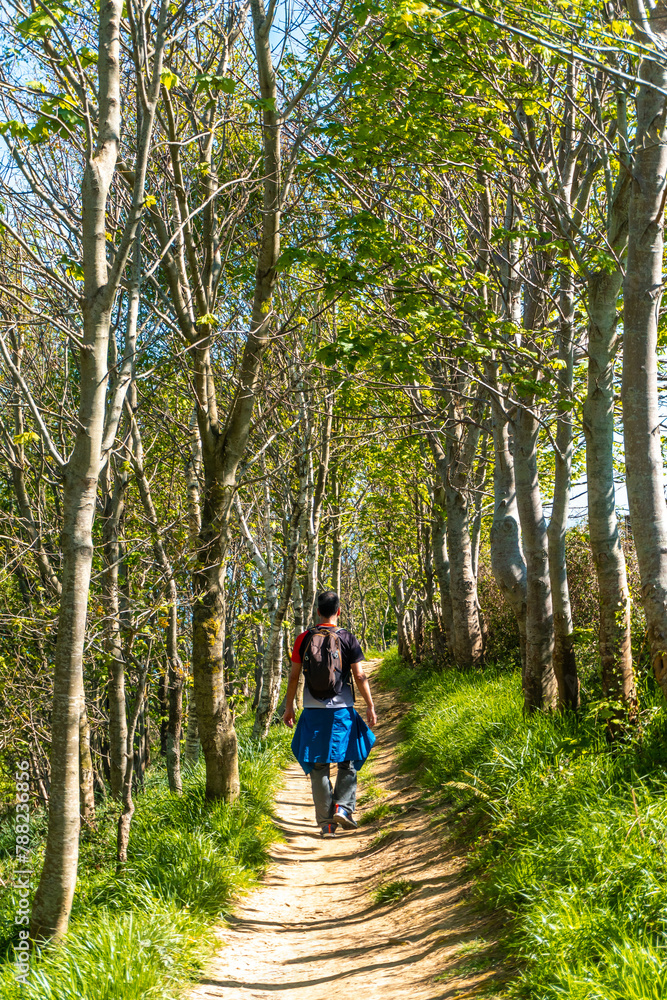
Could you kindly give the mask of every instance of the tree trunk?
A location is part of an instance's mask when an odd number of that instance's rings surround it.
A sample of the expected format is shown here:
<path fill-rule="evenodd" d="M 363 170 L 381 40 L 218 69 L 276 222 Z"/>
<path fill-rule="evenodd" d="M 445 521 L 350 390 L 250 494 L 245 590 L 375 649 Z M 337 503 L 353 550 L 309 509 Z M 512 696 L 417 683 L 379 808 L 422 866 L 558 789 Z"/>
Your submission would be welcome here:
<path fill-rule="evenodd" d="M 473 501 L 472 505 L 473 511 L 471 535 L 471 547 L 472 559 L 471 566 L 473 575 L 476 583 L 478 577 L 479 557 L 482 530 L 482 511 L 484 495 L 484 489 L 488 464 L 487 448 L 488 442 L 488 432 L 483 432 L 473 487 Z M 480 607 L 478 600 L 478 612 Z"/>
<path fill-rule="evenodd" d="M 557 702 L 557 684 L 553 668 L 553 616 L 549 570 L 547 530 L 543 512 L 537 469 L 537 444 L 539 425 L 531 410 L 520 406 L 515 423 L 515 470 L 516 492 L 527 578 L 526 595 L 526 651 L 523 687 L 526 711 L 554 709 Z"/>
<path fill-rule="evenodd" d="M 312 464 L 312 453 L 308 454 L 309 474 L 308 505 L 305 513 L 306 523 L 306 568 L 303 592 L 304 616 L 309 623 L 313 618 L 317 588 L 321 518 L 330 456 L 330 445 L 333 415 L 333 393 L 327 397 L 320 444 L 320 455 L 316 480 L 313 475 Z"/>
<path fill-rule="evenodd" d="M 132 793 L 132 788 L 134 765 L 134 740 L 138 722 L 142 711 L 145 698 L 146 679 L 148 672 L 150 657 L 149 650 L 144 667 L 140 670 L 135 701 L 128 726 L 122 794 L 122 806 L 117 827 L 117 872 L 122 871 L 126 864 L 131 822 L 135 808 Z"/>
<path fill-rule="evenodd" d="M 600 623 L 599 640 L 603 694 L 607 699 L 620 701 L 632 711 L 636 710 L 637 700 L 631 648 L 631 605 L 624 554 L 619 535 L 615 499 L 613 442 L 614 428 L 614 360 L 619 340 L 617 333 L 617 303 L 622 281 L 620 268 L 611 272 L 599 271 L 590 276 L 588 283 L 589 334 L 587 395 L 583 408 L 583 427 L 586 439 L 586 465 L 590 543 L 596 570 L 599 592 Z M 622 170 L 610 213 L 609 240 L 618 253 L 625 245 L 627 229 L 627 195 L 629 187 L 626 173 Z"/>
<path fill-rule="evenodd" d="M 526 394 L 524 404 L 518 406 L 514 426 L 514 467 L 516 492 L 527 578 L 526 605 L 526 656 L 523 677 L 525 711 L 550 710 L 556 707 L 558 694 L 557 683 L 553 668 L 554 633 L 552 600 L 549 569 L 547 529 L 543 511 L 537 464 L 539 421 L 535 411 L 537 404 L 532 394 Z M 534 251 L 529 267 L 529 278 L 524 287 L 524 309 L 523 322 L 528 346 L 534 333 L 542 330 L 548 322 L 549 310 L 547 293 L 550 277 L 550 261 L 538 246 Z M 531 378 L 539 378 L 539 370 L 532 366 Z"/>
<path fill-rule="evenodd" d="M 573 279 L 568 260 L 561 274 L 560 301 L 561 315 L 559 335 L 559 358 L 564 365 L 559 374 L 560 400 L 567 408 L 560 411 L 557 418 L 554 491 L 551 517 L 547 533 L 548 541 L 548 558 L 554 620 L 554 642 L 553 667 L 558 686 L 560 708 L 578 709 L 580 701 L 580 687 L 577 669 L 567 572 L 565 542 L 569 506 L 573 437 L 573 424 L 570 406 L 572 400 L 574 380 L 573 347 L 574 329 L 574 296 Z"/>
<path fill-rule="evenodd" d="M 444 496 L 446 515 L 447 550 L 449 555 L 450 596 L 451 600 L 454 656 L 457 664 L 463 668 L 480 665 L 483 660 L 483 640 L 478 608 L 477 582 L 473 566 L 473 553 L 470 532 L 470 506 L 469 489 L 471 473 L 480 432 L 477 420 L 467 423 L 461 403 L 450 395 L 447 424 L 448 430 L 445 448 L 441 445 L 438 432 L 432 427 L 427 433 Z"/>
<path fill-rule="evenodd" d="M 354 571 L 359 597 L 362 620 L 361 631 L 361 640 L 362 648 L 365 650 L 367 643 L 368 618 L 366 610 L 364 594 L 362 590 L 358 572 L 357 563 L 355 559 L 354 566 Z"/>
<path fill-rule="evenodd" d="M 88 719 L 84 697 L 81 705 L 80 718 L 79 753 L 80 810 L 81 821 L 90 826 L 95 826 L 94 771 L 90 746 L 90 725 Z"/>
<path fill-rule="evenodd" d="M 343 543 L 339 525 L 337 522 L 332 538 L 332 557 L 331 580 L 331 589 L 340 595 L 341 583 L 342 551 Z"/>
<path fill-rule="evenodd" d="M 444 501 L 444 492 L 441 488 L 436 494 L 433 507 L 431 540 L 432 544 L 434 569 L 438 581 L 440 594 L 441 622 L 447 649 L 454 658 L 453 627 L 452 606 L 450 588 L 450 572 L 446 538 L 446 521 L 442 505 Z"/>
<path fill-rule="evenodd" d="M 265 738 L 268 733 L 279 698 L 282 670 L 283 639 L 282 620 L 278 624 L 278 617 L 284 618 L 289 601 L 289 591 L 284 588 L 279 606 L 276 610 L 269 633 L 269 638 L 266 646 L 261 690 L 254 723 L 253 734 L 254 738 Z"/>
<path fill-rule="evenodd" d="M 168 650 L 169 670 L 168 674 L 169 682 L 168 694 L 169 702 L 167 736 L 167 751 L 166 755 L 168 779 L 170 790 L 176 794 L 182 794 L 181 757 L 180 745 L 181 741 L 183 710 L 183 693 L 184 675 L 179 655 L 173 652 L 175 644 L 170 642 Z"/>
<path fill-rule="evenodd" d="M 187 766 L 194 766 L 198 763 L 200 752 L 200 746 L 194 697 L 191 690 L 188 699 L 188 709 L 184 759 Z"/>
<path fill-rule="evenodd" d="M 191 550 L 196 549 L 201 528 L 200 483 L 202 468 L 202 449 L 195 408 L 190 421 L 190 447 L 186 464 L 188 527 Z M 194 766 L 198 763 L 201 749 L 197 719 L 196 704 L 193 687 L 191 685 L 188 692 L 188 708 L 185 750 L 185 761 L 188 766 Z"/>
<path fill-rule="evenodd" d="M 80 431 L 66 474 L 63 502 L 65 516 L 62 540 L 63 552 L 62 594 L 55 659 L 50 766 L 51 776 L 49 819 L 45 860 L 32 910 L 32 936 L 36 939 L 59 939 L 66 932 L 76 880 L 80 818 L 79 801 L 79 731 L 83 690 L 82 661 L 85 636 L 87 603 L 93 552 L 92 524 L 95 507 L 104 402 L 103 375 L 100 371 L 101 390 L 92 384 L 90 360 L 94 357 L 93 351 L 81 354 L 82 376 L 82 402 L 79 416 L 80 426 L 88 428 L 88 434 Z M 95 342 L 99 330 L 88 337 Z"/>
<path fill-rule="evenodd" d="M 210 355 L 211 327 L 200 322 L 192 348 L 197 392 L 197 417 L 200 430 L 205 477 L 200 536 L 194 580 L 195 603 L 193 610 L 193 671 L 199 733 L 206 766 L 206 797 L 233 800 L 239 795 L 238 744 L 232 716 L 225 697 L 223 648 L 225 624 L 225 571 L 230 538 L 231 515 L 238 468 L 248 442 L 263 354 L 268 346 L 272 315 L 271 304 L 280 249 L 281 209 L 287 191 L 282 189 L 281 162 L 281 123 L 277 110 L 278 96 L 271 55 L 270 24 L 261 0 L 251 0 L 254 40 L 263 109 L 263 196 L 262 227 L 256 270 L 250 329 L 237 375 L 237 388 L 229 414 L 223 425 L 219 422 Z"/>
<path fill-rule="evenodd" d="M 637 100 L 637 124 L 628 215 L 628 250 L 624 292 L 624 355 L 622 392 L 627 490 L 632 528 L 637 554 L 652 663 L 656 679 L 667 696 L 667 508 L 665 504 L 661 442 L 661 419 L 658 400 L 657 335 L 663 276 L 663 234 L 667 153 L 667 101 L 663 93 L 667 88 L 667 68 L 659 58 L 642 58 L 639 70 L 640 85 Z M 656 43 L 642 25 L 643 9 L 633 0 L 629 5 L 638 39 L 651 50 Z M 659 3 L 651 15 L 652 34 L 664 46 L 667 36 L 665 6 Z"/>
<path fill-rule="evenodd" d="M 526 565 L 522 545 L 516 494 L 514 463 L 510 439 L 510 426 L 506 413 L 499 399 L 495 397 L 492 401 L 493 407 L 494 475 L 494 511 L 490 534 L 491 562 L 494 579 L 504 598 L 512 609 L 516 618 L 519 631 L 522 668 L 525 674 L 526 652 L 526 606 L 527 598 Z"/>
<path fill-rule="evenodd" d="M 63 555 L 62 588 L 55 659 L 53 692 L 50 802 L 47 841 L 43 867 L 32 910 L 31 932 L 34 939 L 60 939 L 67 929 L 77 874 L 80 818 L 79 805 L 79 731 L 83 690 L 82 666 L 88 598 L 93 552 L 92 527 L 94 517 L 104 424 L 108 340 L 111 302 L 100 308 L 98 293 L 107 282 L 106 248 L 99 249 L 99 228 L 104 245 L 106 196 L 114 169 L 117 137 L 120 131 L 119 90 L 111 97 L 103 89 L 101 99 L 107 106 L 104 110 L 108 116 L 110 99 L 118 103 L 113 117 L 116 139 L 110 140 L 105 163 L 85 166 L 83 188 L 84 272 L 83 340 L 85 347 L 80 352 L 80 397 L 77 437 L 64 477 L 62 551 Z M 119 0 L 109 0 L 100 13 L 100 66 L 104 49 L 111 68 L 106 71 L 118 73 L 118 44 L 121 7 Z"/>
<path fill-rule="evenodd" d="M 265 646 L 262 673 L 262 685 L 253 728 L 253 737 L 266 737 L 279 699 L 282 674 L 283 644 L 284 640 L 283 625 L 287 613 L 296 575 L 299 537 L 299 527 L 303 514 L 304 494 L 301 489 L 293 512 L 287 544 L 287 555 L 281 593 L 278 601 L 272 613 L 268 639 Z"/>
<path fill-rule="evenodd" d="M 195 599 L 193 610 L 193 676 L 199 735 L 206 766 L 206 798 L 232 801 L 239 795 L 238 744 L 232 716 L 225 695 L 224 649 L 226 608 L 224 571 L 228 546 L 228 515 L 218 483 L 212 482 L 207 470 L 207 479 L 202 508 L 202 526 L 194 581 Z M 206 447 L 204 447 L 204 462 L 206 467 Z M 229 484 L 228 491 L 233 490 L 233 484 Z"/>
<path fill-rule="evenodd" d="M 386 635 L 388 618 L 389 616 L 390 606 L 389 602 L 387 602 L 384 609 L 382 624 L 382 628 L 380 648 L 384 653 L 388 649 Z M 448 571 L 447 573 L 447 580 L 448 578 Z M 447 571 L 448 569 L 448 563 L 447 565 Z"/>
<path fill-rule="evenodd" d="M 148 479 L 145 472 L 141 435 L 134 413 L 136 409 L 136 387 L 134 381 L 128 394 L 132 437 L 132 461 L 140 497 L 150 529 L 155 560 L 166 581 L 168 604 L 168 621 L 166 633 L 167 668 L 167 718 L 165 746 L 169 789 L 176 794 L 182 794 L 180 750 L 182 723 L 182 695 L 185 675 L 178 649 L 178 594 L 172 566 L 163 544 L 158 520 Z"/>
<path fill-rule="evenodd" d="M 414 658 L 411 641 L 410 627 L 407 618 L 406 607 L 409 597 L 406 593 L 403 581 L 397 577 L 393 580 L 393 598 L 392 602 L 396 617 L 397 627 L 397 642 L 399 655 L 414 667 Z"/>
<path fill-rule="evenodd" d="M 160 755 L 166 759 L 167 751 L 168 702 L 168 667 L 165 661 L 164 669 L 160 674 L 157 692 L 157 700 L 159 708 L 159 715 Z"/>
<path fill-rule="evenodd" d="M 331 516 L 333 524 L 332 537 L 331 578 L 331 589 L 340 596 L 343 538 L 342 540 L 340 501 L 341 491 L 338 474 L 338 467 L 336 463 L 332 468 L 331 479 L 332 492 L 334 499 Z"/>
<path fill-rule="evenodd" d="M 292 586 L 292 597 L 294 624 L 295 642 L 297 636 L 301 634 L 308 623 L 305 623 L 303 615 L 304 613 L 301 584 L 297 575 L 295 573 Z"/>
<path fill-rule="evenodd" d="M 109 756 L 111 795 L 115 799 L 120 800 L 122 793 L 127 732 L 125 693 L 125 666 L 122 643 L 119 592 L 119 572 L 121 553 L 119 538 L 123 522 L 128 475 L 125 470 L 116 470 L 113 476 L 113 490 L 110 482 L 113 468 L 111 460 L 106 469 L 104 494 L 105 498 L 102 534 L 104 567 L 102 577 L 102 599 L 105 615 L 105 643 L 108 665 Z"/>
<path fill-rule="evenodd" d="M 469 531 L 468 504 L 467 498 L 459 490 L 446 490 L 447 504 L 447 548 L 449 555 L 450 587 L 455 661 L 460 667 L 465 668 L 480 664 L 483 656 L 483 645 L 478 613 L 478 603 L 475 577 L 473 573 L 471 540 Z"/>
<path fill-rule="evenodd" d="M 62 548 L 63 552 L 62 587 L 54 672 L 49 823 L 43 867 L 32 910 L 31 932 L 34 939 L 59 939 L 66 932 L 75 885 L 78 861 L 79 809 L 79 723 L 83 695 L 82 666 L 88 596 L 93 554 L 92 528 L 103 445 L 105 441 L 105 397 L 108 375 L 108 351 L 111 310 L 141 218 L 147 162 L 159 89 L 167 8 L 163 6 L 152 52 L 153 76 L 143 88 L 132 197 L 128 218 L 111 267 L 107 257 L 107 199 L 116 168 L 121 127 L 120 46 L 122 0 L 108 0 L 100 6 L 98 36 L 98 81 L 95 146 L 86 151 L 81 185 L 83 290 L 82 305 L 83 330 L 79 361 L 79 407 L 75 444 L 64 472 Z"/>

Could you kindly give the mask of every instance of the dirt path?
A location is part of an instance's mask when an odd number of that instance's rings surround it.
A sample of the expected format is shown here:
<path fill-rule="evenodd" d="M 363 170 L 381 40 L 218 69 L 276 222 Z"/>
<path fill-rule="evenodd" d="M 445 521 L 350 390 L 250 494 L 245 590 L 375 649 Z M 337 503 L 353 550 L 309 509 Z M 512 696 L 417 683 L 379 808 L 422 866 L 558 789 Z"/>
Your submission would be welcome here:
<path fill-rule="evenodd" d="M 374 687 L 379 721 L 369 776 L 360 782 L 360 797 L 379 796 L 364 808 L 384 801 L 392 811 L 353 834 L 338 834 L 334 840 L 321 840 L 315 823 L 309 782 L 297 764 L 290 767 L 276 802 L 277 818 L 286 840 L 272 850 L 273 863 L 259 888 L 240 904 L 229 925 L 219 928 L 221 946 L 202 981 L 188 994 L 189 1000 L 264 1000 L 279 994 L 287 1000 L 328 1000 L 333 996 L 355 1000 L 447 1000 L 494 996 L 494 936 L 488 921 L 481 920 L 466 901 L 468 887 L 461 862 L 418 801 L 419 793 L 409 777 L 398 776 L 395 757 L 396 727 L 401 711 L 387 694 Z M 377 906 L 372 895 L 380 884 L 407 882 L 411 890 L 399 900 Z"/>

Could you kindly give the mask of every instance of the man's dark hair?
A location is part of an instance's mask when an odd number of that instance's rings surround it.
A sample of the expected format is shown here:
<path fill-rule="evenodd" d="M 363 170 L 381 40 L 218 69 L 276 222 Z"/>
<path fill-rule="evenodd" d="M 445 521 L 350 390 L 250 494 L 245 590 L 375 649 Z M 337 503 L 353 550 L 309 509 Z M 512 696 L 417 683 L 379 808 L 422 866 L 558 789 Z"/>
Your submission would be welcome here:
<path fill-rule="evenodd" d="M 340 600 L 338 594 L 332 590 L 326 590 L 318 594 L 317 603 L 318 611 L 322 617 L 326 618 L 331 617 L 340 609 Z"/>

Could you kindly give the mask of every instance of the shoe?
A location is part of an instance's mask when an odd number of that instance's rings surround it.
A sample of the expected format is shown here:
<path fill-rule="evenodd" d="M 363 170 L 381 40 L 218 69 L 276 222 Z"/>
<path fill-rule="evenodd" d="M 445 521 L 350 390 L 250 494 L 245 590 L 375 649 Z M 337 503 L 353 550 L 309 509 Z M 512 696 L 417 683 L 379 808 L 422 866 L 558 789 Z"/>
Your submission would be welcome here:
<path fill-rule="evenodd" d="M 322 825 L 321 830 L 321 836 L 326 839 L 330 839 L 334 837 L 336 833 L 336 824 L 332 821 L 328 821 Z"/>
<path fill-rule="evenodd" d="M 335 809 L 333 817 L 333 822 L 343 827 L 344 829 L 351 830 L 357 829 L 358 824 L 356 822 L 353 818 L 350 810 L 338 804 Z"/>

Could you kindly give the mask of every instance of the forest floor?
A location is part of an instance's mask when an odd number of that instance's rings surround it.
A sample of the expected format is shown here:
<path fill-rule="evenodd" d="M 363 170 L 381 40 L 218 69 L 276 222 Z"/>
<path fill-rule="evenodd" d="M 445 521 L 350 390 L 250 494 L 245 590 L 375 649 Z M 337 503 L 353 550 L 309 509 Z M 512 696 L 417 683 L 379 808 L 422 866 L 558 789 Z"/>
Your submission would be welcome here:
<path fill-rule="evenodd" d="M 339 833 L 333 840 L 322 840 L 315 824 L 309 781 L 297 764 L 290 765 L 276 800 L 276 819 L 285 839 L 272 849 L 272 862 L 260 886 L 241 902 L 230 921 L 216 929 L 221 944 L 200 983 L 187 993 L 188 1000 L 262 1000 L 280 995 L 287 1000 L 327 1000 L 334 995 L 362 1000 L 452 1000 L 495 996 L 505 977 L 497 949 L 498 923 L 480 914 L 469 901 L 470 880 L 441 815 L 429 813 L 412 776 L 398 773 L 396 747 L 402 708 L 394 693 L 376 689 L 374 693 L 379 720 L 371 761 L 360 773 L 359 798 L 372 797 L 376 812 L 384 811 L 386 815 L 352 833 Z M 402 897 L 385 903 L 376 901 L 382 893 Z M 371 675 L 375 662 L 366 668 Z"/>

